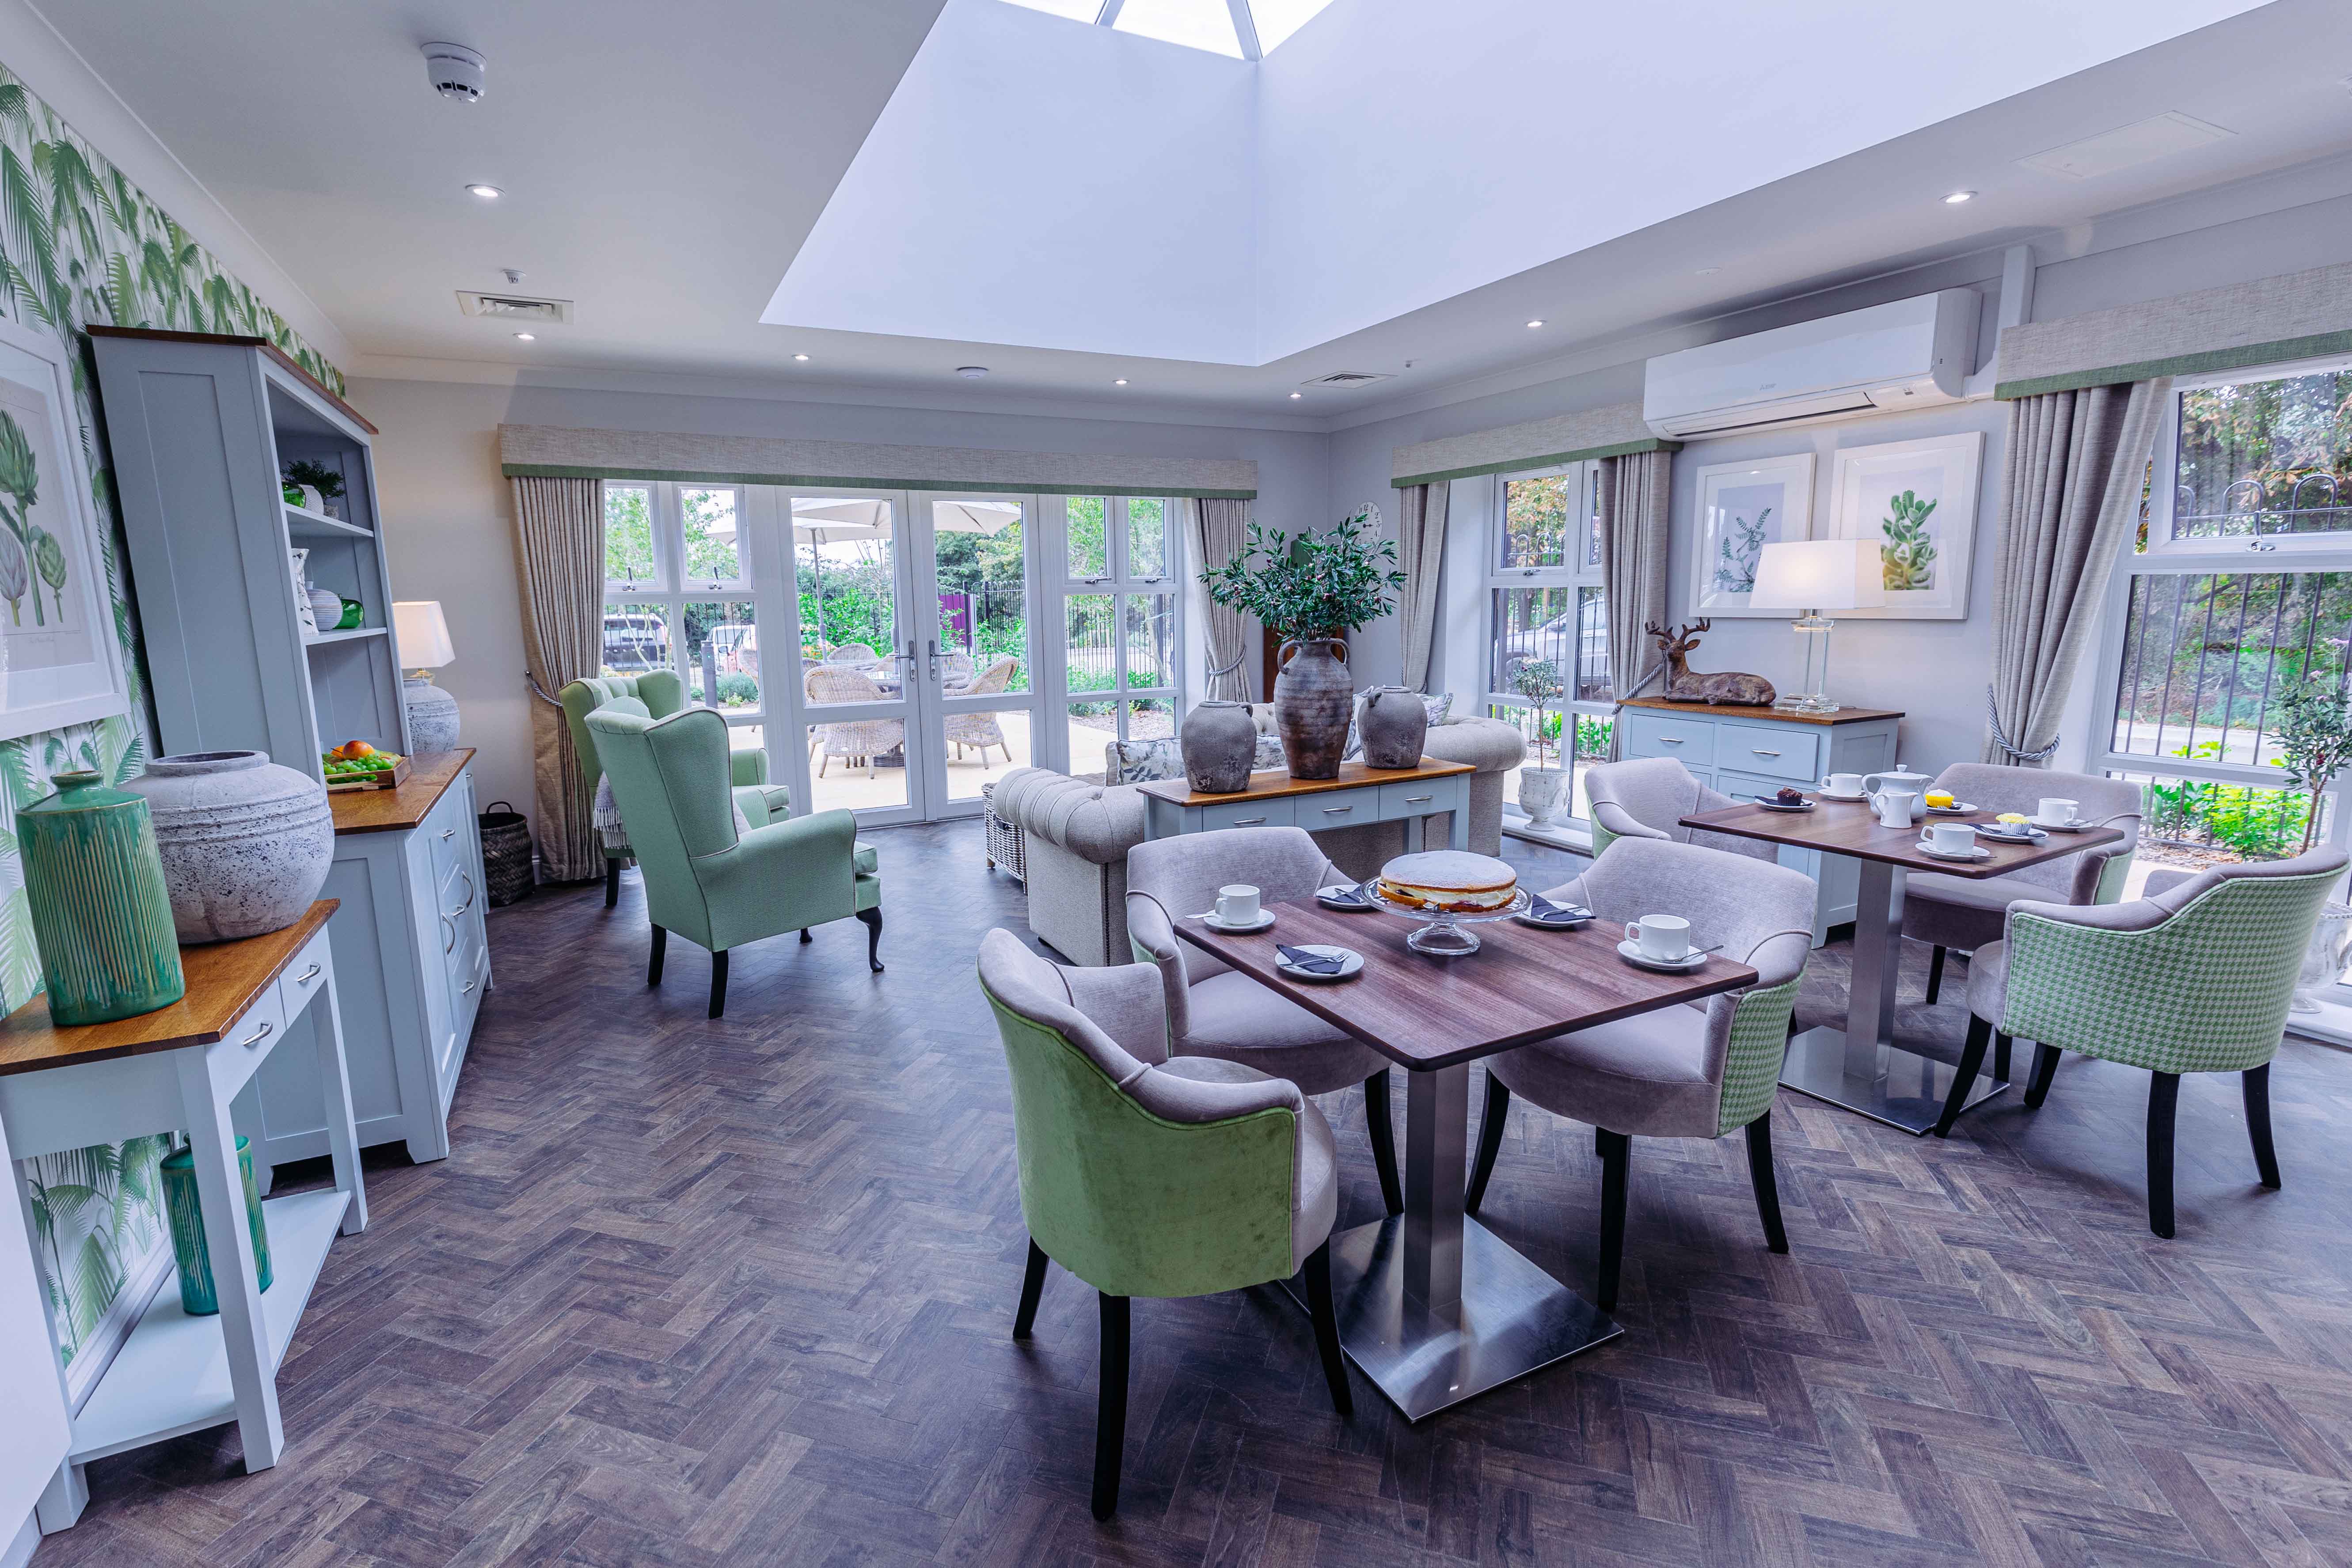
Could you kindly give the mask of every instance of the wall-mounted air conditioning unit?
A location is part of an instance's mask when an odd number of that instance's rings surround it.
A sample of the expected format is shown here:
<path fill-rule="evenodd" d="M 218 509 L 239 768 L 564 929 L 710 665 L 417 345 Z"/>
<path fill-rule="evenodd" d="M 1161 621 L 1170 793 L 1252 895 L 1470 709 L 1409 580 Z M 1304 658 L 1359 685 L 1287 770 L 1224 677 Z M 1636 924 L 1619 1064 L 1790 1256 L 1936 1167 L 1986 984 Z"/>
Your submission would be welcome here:
<path fill-rule="evenodd" d="M 1646 362 L 1643 412 L 1648 427 L 1659 437 L 1683 439 L 1959 401 L 1973 364 L 1981 299 L 1972 289 L 1945 290 L 1667 354 Z"/>

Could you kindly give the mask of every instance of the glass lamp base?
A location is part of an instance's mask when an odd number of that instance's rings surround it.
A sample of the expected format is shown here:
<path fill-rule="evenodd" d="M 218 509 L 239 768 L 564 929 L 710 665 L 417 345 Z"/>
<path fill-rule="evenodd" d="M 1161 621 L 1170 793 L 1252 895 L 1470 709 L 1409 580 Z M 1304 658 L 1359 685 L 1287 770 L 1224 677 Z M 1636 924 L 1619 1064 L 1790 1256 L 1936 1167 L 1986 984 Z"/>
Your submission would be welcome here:
<path fill-rule="evenodd" d="M 1786 695 L 1778 698 L 1772 706 L 1778 710 L 1811 714 L 1826 714 L 1840 711 L 1841 706 L 1818 693 Z"/>

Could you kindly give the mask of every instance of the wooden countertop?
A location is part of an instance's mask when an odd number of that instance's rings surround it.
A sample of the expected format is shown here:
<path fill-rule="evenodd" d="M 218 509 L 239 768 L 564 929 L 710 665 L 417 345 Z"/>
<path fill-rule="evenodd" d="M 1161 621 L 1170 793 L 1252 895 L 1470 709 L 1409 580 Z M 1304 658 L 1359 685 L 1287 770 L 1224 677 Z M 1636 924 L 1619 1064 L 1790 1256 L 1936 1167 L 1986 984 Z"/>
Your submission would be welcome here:
<path fill-rule="evenodd" d="M 1827 726 L 1905 717 L 1903 711 L 1845 707 L 1833 713 L 1822 714 L 1799 712 L 1765 706 L 1717 704 L 1675 700 L 1658 697 L 1638 697 L 1628 700 L 1621 706 L 1683 714 L 1724 719 L 1794 722 Z"/>
<path fill-rule="evenodd" d="M 1181 806 L 1197 806 L 1316 794 L 1386 783 L 1402 783 L 1475 773 L 1474 764 L 1437 761 L 1424 756 L 1417 767 L 1403 769 L 1374 769 L 1359 763 L 1342 763 L 1337 778 L 1327 780 L 1294 780 L 1286 771 L 1272 770 L 1252 773 L 1245 790 L 1230 794 L 1206 794 L 1194 791 L 1184 778 L 1150 782 L 1137 786 L 1144 792 Z"/>
<path fill-rule="evenodd" d="M 50 1067 L 169 1050 L 217 1042 L 339 908 L 339 900 L 316 900 L 299 921 L 284 930 L 238 941 L 181 948 L 186 991 L 182 999 L 162 1009 L 106 1024 L 61 1027 L 52 1023 L 46 995 L 37 996 L 0 1022 L 0 1076 L 39 1070 Z"/>
<path fill-rule="evenodd" d="M 477 752 L 475 748 L 462 747 L 452 752 L 415 753 L 410 757 L 411 776 L 395 789 L 330 793 L 330 803 L 337 835 L 404 831 L 420 825 Z"/>

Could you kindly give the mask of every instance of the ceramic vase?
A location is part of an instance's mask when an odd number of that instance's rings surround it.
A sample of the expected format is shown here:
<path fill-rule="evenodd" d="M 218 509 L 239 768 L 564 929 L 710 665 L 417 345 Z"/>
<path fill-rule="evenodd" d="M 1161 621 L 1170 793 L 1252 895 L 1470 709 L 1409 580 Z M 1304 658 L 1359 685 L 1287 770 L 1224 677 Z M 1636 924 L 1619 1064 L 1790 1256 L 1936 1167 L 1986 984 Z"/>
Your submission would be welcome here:
<path fill-rule="evenodd" d="M 2308 945 L 2291 1006 L 2293 1013 L 2312 1014 L 2320 1012 L 2320 1003 L 2343 972 L 2347 943 L 2352 942 L 2352 905 L 2331 901 L 2324 906 Z"/>
<path fill-rule="evenodd" d="M 326 589 L 313 587 L 309 590 L 308 597 L 316 626 L 321 632 L 338 629 L 343 613 L 343 602 L 339 595 Z"/>
<path fill-rule="evenodd" d="M 1428 729 L 1428 706 L 1419 694 L 1401 686 L 1381 686 L 1365 694 L 1358 719 L 1361 759 L 1366 766 L 1380 769 L 1401 769 L 1419 766 Z"/>
<path fill-rule="evenodd" d="M 191 1316 L 215 1315 L 220 1310 L 203 1222 L 191 1147 L 184 1147 L 164 1156 L 159 1164 L 164 1205 L 172 1235 L 184 1311 Z M 275 1282 L 267 1233 L 248 1140 L 240 1134 L 236 1141 L 244 1205 L 255 1258 L 257 1289 L 266 1292 Z"/>
<path fill-rule="evenodd" d="M 1230 700 L 1210 700 L 1198 704 L 1186 717 L 1181 729 L 1181 746 L 1187 780 L 1195 791 L 1205 794 L 1232 794 L 1246 790 L 1258 749 L 1258 733 L 1246 704 Z"/>
<path fill-rule="evenodd" d="M 1570 769 L 1530 766 L 1521 767 L 1517 802 L 1534 825 L 1547 826 L 1553 823 L 1566 804 L 1571 788 L 1573 774 Z"/>
<path fill-rule="evenodd" d="M 290 926 L 307 911 L 327 877 L 333 857 L 333 824 L 323 784 L 292 769 L 276 764 L 262 752 L 243 751 L 159 757 L 129 786 L 152 808 L 173 921 L 181 942 L 195 944 L 254 936 Z"/>
<path fill-rule="evenodd" d="M 1303 780 L 1336 779 L 1343 757 L 1353 704 L 1353 683 L 1345 666 L 1346 643 L 1339 638 L 1313 638 L 1284 643 L 1275 690 L 1276 723 L 1291 777 Z"/>
<path fill-rule="evenodd" d="M 53 1020 L 61 1026 L 96 1024 L 151 1012 L 182 998 L 185 989 L 171 905 L 148 802 L 135 793 L 108 786 L 97 771 L 75 771 L 55 775 L 58 791 L 17 813 L 16 832 L 30 911 Z"/>
<path fill-rule="evenodd" d="M 421 671 L 404 677 L 404 689 L 412 751 L 418 753 L 446 752 L 457 747 L 460 731 L 459 712 L 455 698 L 433 683 L 429 677 Z"/>

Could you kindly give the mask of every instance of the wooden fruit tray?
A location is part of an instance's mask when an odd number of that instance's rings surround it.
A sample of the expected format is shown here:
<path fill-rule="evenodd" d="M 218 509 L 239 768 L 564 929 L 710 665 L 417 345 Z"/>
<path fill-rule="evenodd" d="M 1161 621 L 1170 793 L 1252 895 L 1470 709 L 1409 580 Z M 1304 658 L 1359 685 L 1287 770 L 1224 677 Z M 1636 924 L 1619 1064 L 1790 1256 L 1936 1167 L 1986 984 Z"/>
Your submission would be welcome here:
<path fill-rule="evenodd" d="M 331 776 L 326 786 L 330 793 L 360 792 L 396 788 L 407 780 L 412 771 L 410 759 L 404 757 L 395 763 L 392 769 L 373 773 L 363 778 L 340 779 Z"/>

